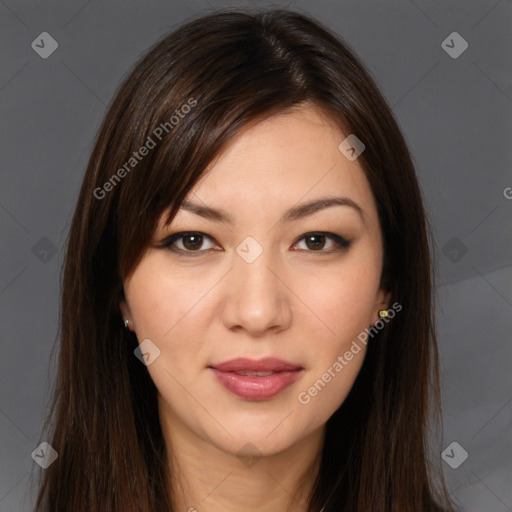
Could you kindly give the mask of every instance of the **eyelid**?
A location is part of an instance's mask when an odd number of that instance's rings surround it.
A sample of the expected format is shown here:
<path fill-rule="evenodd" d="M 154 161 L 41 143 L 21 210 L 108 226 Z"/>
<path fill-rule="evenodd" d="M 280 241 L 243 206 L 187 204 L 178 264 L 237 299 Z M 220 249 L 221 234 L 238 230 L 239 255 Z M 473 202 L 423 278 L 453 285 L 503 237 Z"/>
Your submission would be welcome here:
<path fill-rule="evenodd" d="M 174 242 L 189 235 L 199 235 L 215 243 L 217 243 L 213 237 L 201 231 L 181 231 L 172 234 L 165 238 L 157 247 L 168 249 L 179 255 L 189 255 L 196 256 L 214 249 L 198 250 L 184 250 L 179 248 L 173 247 Z M 308 253 L 329 254 L 349 248 L 352 242 L 335 233 L 323 231 L 308 231 L 299 236 L 293 243 L 292 247 L 296 245 L 301 241 L 309 236 L 320 235 L 332 240 L 336 244 L 334 248 L 328 250 L 304 251 Z"/>

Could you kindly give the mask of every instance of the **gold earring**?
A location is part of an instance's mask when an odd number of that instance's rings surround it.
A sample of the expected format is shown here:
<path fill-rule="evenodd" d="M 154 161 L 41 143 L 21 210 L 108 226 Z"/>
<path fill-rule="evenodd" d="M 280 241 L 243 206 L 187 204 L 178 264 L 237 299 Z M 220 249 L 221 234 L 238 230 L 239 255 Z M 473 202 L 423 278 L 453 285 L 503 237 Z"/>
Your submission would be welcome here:
<path fill-rule="evenodd" d="M 379 318 L 385 318 L 389 316 L 387 310 L 380 310 L 378 313 Z"/>

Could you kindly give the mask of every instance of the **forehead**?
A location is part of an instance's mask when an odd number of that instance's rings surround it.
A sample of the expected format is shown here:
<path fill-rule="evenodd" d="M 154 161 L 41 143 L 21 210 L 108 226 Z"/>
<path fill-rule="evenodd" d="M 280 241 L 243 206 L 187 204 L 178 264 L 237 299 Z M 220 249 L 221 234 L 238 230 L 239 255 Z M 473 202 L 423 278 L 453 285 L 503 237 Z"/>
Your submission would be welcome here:
<path fill-rule="evenodd" d="M 357 159 L 352 161 L 346 158 L 337 147 L 349 134 L 339 128 L 336 124 L 314 107 L 309 106 L 299 110 L 276 115 L 252 124 L 239 133 L 214 160 L 188 195 L 186 200 L 222 209 L 235 221 L 257 217 L 275 222 L 277 215 L 297 204 L 309 202 L 321 197 L 332 196 L 347 197 L 362 207 L 371 223 L 376 221 L 376 210 L 372 193 L 364 171 Z"/>

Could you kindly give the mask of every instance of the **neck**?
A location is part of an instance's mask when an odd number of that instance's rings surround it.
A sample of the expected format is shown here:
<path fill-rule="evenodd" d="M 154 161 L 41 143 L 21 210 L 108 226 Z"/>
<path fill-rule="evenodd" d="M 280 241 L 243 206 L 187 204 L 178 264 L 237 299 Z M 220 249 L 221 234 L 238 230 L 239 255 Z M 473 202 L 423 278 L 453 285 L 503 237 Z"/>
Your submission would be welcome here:
<path fill-rule="evenodd" d="M 220 449 L 211 442 L 197 435 L 166 410 L 166 414 L 160 415 L 167 453 L 172 455 L 169 461 L 171 480 L 171 491 L 173 510 L 193 512 L 231 512 L 243 510 L 250 510 L 254 512 L 283 511 L 308 511 L 308 500 L 319 469 L 321 452 L 324 440 L 324 428 L 319 429 L 298 443 L 276 454 L 252 458 L 239 458 L 236 453 L 228 453 Z"/>

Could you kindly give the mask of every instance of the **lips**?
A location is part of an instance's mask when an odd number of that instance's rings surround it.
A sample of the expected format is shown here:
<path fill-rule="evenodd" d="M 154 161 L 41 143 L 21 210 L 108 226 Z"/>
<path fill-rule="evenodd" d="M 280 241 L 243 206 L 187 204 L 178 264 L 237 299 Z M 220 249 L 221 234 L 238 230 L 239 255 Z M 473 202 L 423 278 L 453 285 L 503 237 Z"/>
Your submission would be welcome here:
<path fill-rule="evenodd" d="M 275 358 L 266 358 L 259 360 L 253 360 L 245 358 L 239 358 L 221 363 L 211 365 L 211 367 L 223 372 L 237 372 L 242 371 L 265 372 L 269 372 L 292 371 L 301 369 L 301 366 Z"/>
<path fill-rule="evenodd" d="M 303 369 L 300 365 L 273 358 L 266 358 L 259 360 L 253 360 L 245 358 L 240 358 L 220 363 L 210 365 L 209 369 L 224 388 L 241 398 L 252 401 L 259 401 L 268 400 L 278 395 L 294 382 L 300 375 Z"/>

